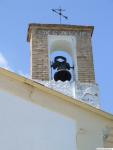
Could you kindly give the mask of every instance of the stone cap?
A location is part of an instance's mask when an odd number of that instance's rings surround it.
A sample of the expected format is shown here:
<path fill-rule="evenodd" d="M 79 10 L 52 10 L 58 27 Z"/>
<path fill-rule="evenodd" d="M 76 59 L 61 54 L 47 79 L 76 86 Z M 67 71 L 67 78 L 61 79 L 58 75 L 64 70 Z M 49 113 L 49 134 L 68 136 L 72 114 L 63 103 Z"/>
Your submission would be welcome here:
<path fill-rule="evenodd" d="M 31 23 L 31 25 L 30 23 L 28 27 L 27 38 L 28 43 L 30 41 L 31 31 L 32 29 L 47 30 L 57 30 L 61 31 L 59 30 L 64 31 L 79 31 L 84 32 L 82 31 L 87 31 L 91 32 L 91 36 L 92 36 L 94 28 L 94 26 L 89 26 L 75 25 L 61 24 L 43 24 L 35 23 Z"/>

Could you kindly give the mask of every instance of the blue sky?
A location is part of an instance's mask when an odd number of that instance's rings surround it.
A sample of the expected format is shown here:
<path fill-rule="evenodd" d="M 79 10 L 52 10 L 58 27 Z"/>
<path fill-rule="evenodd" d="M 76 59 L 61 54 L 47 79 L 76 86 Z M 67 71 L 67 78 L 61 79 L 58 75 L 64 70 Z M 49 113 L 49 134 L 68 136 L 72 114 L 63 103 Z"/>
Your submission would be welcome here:
<path fill-rule="evenodd" d="M 51 8 L 57 8 L 60 6 L 66 9 L 65 15 L 69 17 L 68 21 L 63 20 L 63 24 L 87 25 L 91 25 L 95 26 L 95 28 L 92 40 L 93 44 L 94 62 L 95 68 L 96 80 L 100 87 L 100 92 L 101 106 L 104 110 L 109 112 L 113 114 L 113 36 L 113 0 L 55 0 L 21 0 L 17 1 L 13 0 L 8 1 L 4 0 L 0 0 L 0 66 L 4 67 L 13 71 L 19 74 L 26 75 L 28 76 L 29 72 L 29 65 L 30 61 L 29 57 L 29 45 L 26 40 L 27 30 L 29 23 L 59 23 L 59 17 L 51 11 Z"/>

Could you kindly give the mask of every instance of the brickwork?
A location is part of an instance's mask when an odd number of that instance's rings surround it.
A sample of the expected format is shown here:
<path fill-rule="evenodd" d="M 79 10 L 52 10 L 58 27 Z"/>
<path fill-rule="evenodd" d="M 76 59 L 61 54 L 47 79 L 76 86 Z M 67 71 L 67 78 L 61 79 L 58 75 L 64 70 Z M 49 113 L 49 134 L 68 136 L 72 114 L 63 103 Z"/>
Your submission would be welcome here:
<path fill-rule="evenodd" d="M 29 26 L 28 35 L 28 41 L 30 41 L 31 47 L 31 75 L 32 79 L 43 80 L 47 80 L 49 79 L 48 56 L 48 35 L 68 35 L 75 36 L 77 40 L 76 42 L 77 56 L 78 76 L 78 80 L 81 82 L 88 82 L 93 83 L 95 82 L 94 69 L 93 63 L 92 48 L 91 40 L 92 30 L 93 30 L 92 27 L 71 26 L 65 26 L 53 25 L 48 26 L 50 25 L 31 25 Z"/>
<path fill-rule="evenodd" d="M 32 38 L 31 43 L 32 41 L 31 48 L 31 60 L 32 64 L 30 64 L 31 66 L 31 71 L 32 79 L 44 80 L 48 80 L 48 46 L 47 35 L 46 35 L 42 33 L 37 33 L 35 29 L 33 30 L 32 31 Z"/>
<path fill-rule="evenodd" d="M 77 58 L 78 74 L 78 80 L 81 82 L 95 83 L 95 79 L 94 70 L 93 60 L 92 49 L 91 38 L 90 34 L 86 33 L 78 33 L 77 40 Z"/>

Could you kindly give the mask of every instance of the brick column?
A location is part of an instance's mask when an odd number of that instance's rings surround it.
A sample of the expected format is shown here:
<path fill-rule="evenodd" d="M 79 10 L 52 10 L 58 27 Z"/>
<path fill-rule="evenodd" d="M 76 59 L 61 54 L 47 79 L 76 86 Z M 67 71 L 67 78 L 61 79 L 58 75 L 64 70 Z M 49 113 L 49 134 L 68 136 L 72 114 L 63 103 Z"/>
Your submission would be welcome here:
<path fill-rule="evenodd" d="M 78 79 L 79 81 L 85 83 L 83 82 L 91 83 L 95 83 L 94 67 L 93 62 L 92 46 L 91 41 L 91 33 L 89 32 L 79 32 L 77 38 L 77 58 L 78 74 Z"/>
<path fill-rule="evenodd" d="M 30 41 L 31 45 L 31 62 L 33 62 L 29 65 L 31 65 L 31 78 L 34 79 L 43 80 L 47 80 L 49 79 L 48 66 L 48 44 L 47 35 L 43 32 L 40 31 L 40 34 L 37 29 L 32 29 L 31 37 Z"/>

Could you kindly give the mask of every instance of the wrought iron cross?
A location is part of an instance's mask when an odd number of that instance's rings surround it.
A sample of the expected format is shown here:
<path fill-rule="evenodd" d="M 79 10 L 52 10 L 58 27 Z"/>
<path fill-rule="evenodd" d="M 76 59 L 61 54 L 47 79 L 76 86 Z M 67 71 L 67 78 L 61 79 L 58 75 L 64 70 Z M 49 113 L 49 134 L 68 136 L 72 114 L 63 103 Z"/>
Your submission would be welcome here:
<path fill-rule="evenodd" d="M 57 13 L 60 17 L 60 25 L 62 22 L 62 17 L 66 19 L 68 19 L 68 17 L 64 15 L 63 14 L 63 13 L 65 10 L 61 8 L 57 9 L 52 9 L 53 12 Z"/>

